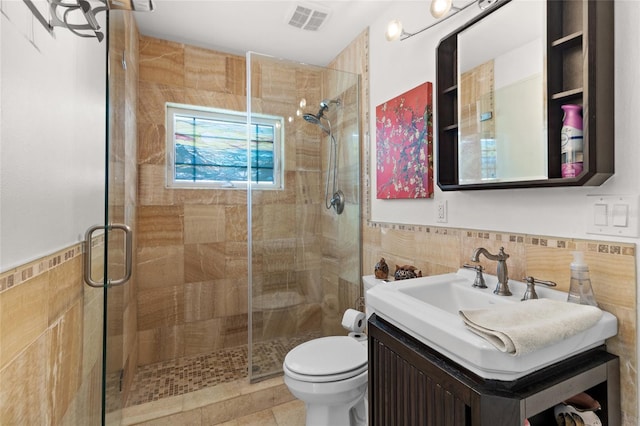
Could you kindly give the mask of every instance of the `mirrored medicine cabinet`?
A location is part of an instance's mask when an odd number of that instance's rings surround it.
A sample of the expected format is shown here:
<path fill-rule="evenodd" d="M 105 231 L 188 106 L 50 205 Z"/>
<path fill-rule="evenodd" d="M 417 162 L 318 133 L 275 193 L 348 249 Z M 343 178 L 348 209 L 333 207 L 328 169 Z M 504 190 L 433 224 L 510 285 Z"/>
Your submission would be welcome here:
<path fill-rule="evenodd" d="M 437 132 L 438 185 L 444 191 L 559 186 L 600 185 L 614 173 L 614 107 L 613 0 L 500 0 L 494 7 L 484 12 L 441 40 L 437 50 Z M 575 104 L 582 106 L 583 132 L 583 171 L 574 177 L 563 178 L 561 174 L 561 131 L 564 116 L 562 105 Z"/>

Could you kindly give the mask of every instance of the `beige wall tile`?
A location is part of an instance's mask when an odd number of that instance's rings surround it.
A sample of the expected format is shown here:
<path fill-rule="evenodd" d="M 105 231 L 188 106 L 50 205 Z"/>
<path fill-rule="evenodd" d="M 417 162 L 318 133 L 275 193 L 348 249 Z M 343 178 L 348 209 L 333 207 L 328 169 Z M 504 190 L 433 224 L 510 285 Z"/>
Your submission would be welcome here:
<path fill-rule="evenodd" d="M 164 245 L 166 246 L 148 247 L 139 248 L 137 252 L 137 284 L 140 289 L 149 289 L 158 287 L 175 286 L 184 283 L 184 245 Z"/>
<path fill-rule="evenodd" d="M 292 90 L 292 82 L 296 82 L 296 70 L 293 68 L 284 68 L 280 66 L 278 61 L 268 65 L 266 61 L 263 61 L 261 69 L 261 98 L 265 101 L 275 101 L 290 105 L 297 105 L 296 93 Z"/>
<path fill-rule="evenodd" d="M 71 305 L 79 302 L 82 294 L 84 284 L 82 280 L 82 256 L 78 256 L 73 259 L 64 263 L 58 267 L 50 271 L 49 312 L 49 324 L 55 322 Z"/>
<path fill-rule="evenodd" d="M 263 238 L 267 240 L 272 239 L 287 238 L 296 237 L 296 227 L 291 225 L 295 224 L 296 214 L 295 204 L 271 204 L 263 207 L 262 211 L 263 213 L 262 219 L 263 223 Z"/>
<path fill-rule="evenodd" d="M 179 286 L 155 288 L 147 290 L 140 290 L 138 294 L 138 330 L 145 330 L 168 326 L 173 326 L 183 324 L 184 320 L 184 287 L 180 284 Z"/>
<path fill-rule="evenodd" d="M 0 293 L 0 313 L 2 317 L 1 322 L 3 326 L 0 330 L 0 369 L 6 367 L 11 360 L 40 336 L 44 333 L 48 326 L 48 308 L 50 282 L 48 273 L 44 273 L 8 290 Z"/>
<path fill-rule="evenodd" d="M 103 326 L 103 308 L 104 304 L 103 289 L 90 289 L 85 287 L 84 293 L 85 295 L 83 303 L 83 334 L 82 338 L 83 344 L 82 365 L 83 379 L 83 383 L 92 380 L 89 376 L 93 370 L 95 365 L 102 365 L 102 348 Z"/>
<path fill-rule="evenodd" d="M 152 164 L 140 164 L 138 168 L 139 172 L 138 193 L 138 201 L 140 206 L 167 205 L 173 205 L 175 202 L 176 191 L 169 190 L 165 188 L 166 178 L 165 166 Z"/>
<path fill-rule="evenodd" d="M 48 381 L 50 388 L 48 397 L 54 425 L 60 423 L 69 406 L 73 401 L 80 387 L 82 377 L 81 370 L 82 364 L 81 360 L 82 354 L 82 326 L 83 322 L 82 313 L 83 315 L 81 303 L 77 303 L 66 312 L 52 328 L 50 333 L 51 339 L 48 368 L 49 377 Z"/>
<path fill-rule="evenodd" d="M 138 335 L 138 360 L 140 365 L 145 365 L 176 358 L 180 357 L 184 355 L 184 324 L 174 326 L 159 327 L 145 330 L 139 328 Z"/>
<path fill-rule="evenodd" d="M 64 426 L 91 425 L 96 425 L 101 423 L 102 368 L 100 363 L 97 363 L 84 374 L 84 378 L 78 392 L 76 394 L 73 402 L 70 406 L 60 424 Z"/>
<path fill-rule="evenodd" d="M 229 205 L 225 206 L 224 221 L 224 226 L 226 230 L 226 241 L 247 241 L 247 206 L 239 204 L 237 205 Z"/>
<path fill-rule="evenodd" d="M 230 207 L 218 205 L 184 205 L 184 244 L 222 242 L 227 240 L 226 235 L 226 210 Z M 243 226 L 246 230 L 246 219 Z"/>
<path fill-rule="evenodd" d="M 220 92 L 208 90 L 185 88 L 184 95 L 184 102 L 189 105 L 193 105 L 214 108 L 219 108 L 237 111 L 246 111 L 246 98 L 242 95 L 237 95 L 224 92 Z"/>
<path fill-rule="evenodd" d="M 216 317 L 215 312 L 215 302 L 218 298 L 216 288 L 219 285 L 217 281 L 204 281 L 206 282 L 188 283 L 185 284 L 185 322 L 188 323 L 199 321 L 208 320 Z"/>
<path fill-rule="evenodd" d="M 165 165 L 166 153 L 166 128 L 164 123 L 160 124 L 159 123 L 139 122 L 137 128 L 138 141 L 137 148 L 137 160 L 138 164 L 146 164 Z"/>
<path fill-rule="evenodd" d="M 139 83 L 138 92 L 139 98 L 143 100 L 137 104 L 136 115 L 138 125 L 152 124 L 158 126 L 166 126 L 166 102 L 184 104 L 186 99 L 185 94 L 185 89 L 178 86 L 167 84 L 160 84 L 141 80 Z"/>
<path fill-rule="evenodd" d="M 185 282 L 200 282 L 225 278 L 225 265 L 226 261 L 225 250 L 225 243 L 211 243 L 207 244 L 191 244 L 185 245 L 185 256 L 184 260 Z"/>
<path fill-rule="evenodd" d="M 163 246 L 179 245 L 183 244 L 183 206 L 138 206 L 138 231 L 137 244 L 139 248 Z"/>
<path fill-rule="evenodd" d="M 184 86 L 184 46 L 178 43 L 142 36 L 139 40 L 139 76 L 140 80 L 179 86 Z"/>
<path fill-rule="evenodd" d="M 34 340 L 19 357 L 15 358 L 11 363 L 0 369 L 0 402 L 0 423 L 8 425 L 30 425 L 51 424 L 53 420 L 49 405 L 49 377 L 46 360 L 50 358 L 48 350 L 50 338 L 45 332 Z"/>
<path fill-rule="evenodd" d="M 221 332 L 223 319 L 215 319 L 202 320 L 186 323 L 184 328 L 185 356 L 212 352 L 223 347 L 223 340 L 219 338 Z"/>
<path fill-rule="evenodd" d="M 227 54 L 221 53 L 206 49 L 190 46 L 185 46 L 184 50 L 185 64 L 185 87 L 196 89 L 225 93 L 234 93 L 230 90 L 235 89 L 236 85 L 230 85 L 228 80 L 236 76 L 232 73 L 228 77 L 228 62 L 232 61 L 231 57 Z M 229 71 L 233 71 L 233 65 L 229 64 Z M 244 64 L 242 60 L 240 65 L 244 70 Z M 244 78 L 239 82 L 244 84 Z M 244 93 L 243 89 L 240 94 Z"/>

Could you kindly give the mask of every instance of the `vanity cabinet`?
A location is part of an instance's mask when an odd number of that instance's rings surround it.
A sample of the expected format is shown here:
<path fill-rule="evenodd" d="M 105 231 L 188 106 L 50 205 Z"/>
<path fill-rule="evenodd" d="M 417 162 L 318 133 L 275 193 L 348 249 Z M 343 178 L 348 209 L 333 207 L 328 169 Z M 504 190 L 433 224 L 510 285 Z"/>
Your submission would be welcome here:
<path fill-rule="evenodd" d="M 437 147 L 438 185 L 443 191 L 460 190 L 560 186 L 600 185 L 614 173 L 614 0 L 548 0 L 546 8 L 546 35 L 545 39 L 546 57 L 545 71 L 546 85 L 543 102 L 546 110 L 547 168 L 547 179 L 484 180 L 470 183 L 460 184 L 459 139 L 460 131 L 459 118 L 458 34 L 489 16 L 493 11 L 486 11 L 443 39 L 437 49 L 437 110 L 438 140 Z M 583 106 L 583 149 L 584 157 L 583 172 L 578 176 L 571 178 L 561 178 L 561 132 L 563 117 L 561 106 L 566 104 L 578 104 Z M 509 6 L 508 2 L 498 2 L 496 8 Z"/>
<path fill-rule="evenodd" d="M 370 425 L 478 426 L 519 426 L 528 418 L 532 426 L 556 424 L 553 415 L 553 407 L 561 401 L 584 391 L 599 401 L 602 407 L 598 414 L 604 426 L 616 426 L 620 424 L 619 358 L 607 352 L 604 347 L 595 348 L 511 382 L 483 379 L 463 368 L 374 314 L 369 318 L 369 388 L 368 392 Z"/>

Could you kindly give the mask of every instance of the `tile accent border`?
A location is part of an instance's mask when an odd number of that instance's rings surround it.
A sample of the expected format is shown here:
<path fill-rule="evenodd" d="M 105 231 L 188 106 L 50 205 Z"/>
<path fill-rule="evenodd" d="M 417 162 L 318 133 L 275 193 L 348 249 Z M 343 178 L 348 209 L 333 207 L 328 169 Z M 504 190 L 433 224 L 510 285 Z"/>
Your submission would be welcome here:
<path fill-rule="evenodd" d="M 52 254 L 25 264 L 0 274 L 0 293 L 19 285 L 31 279 L 56 268 L 62 264 L 84 254 L 84 243 L 80 242 Z M 104 235 L 96 236 L 92 241 L 92 249 L 103 245 L 104 241 Z"/>
<path fill-rule="evenodd" d="M 583 250 L 589 252 L 618 255 L 627 256 L 636 256 L 636 245 L 632 243 L 613 242 L 546 236 L 539 236 L 523 234 L 456 228 L 449 228 L 433 226 L 391 223 L 387 222 L 375 222 L 367 220 L 365 227 L 376 229 L 383 229 L 399 231 L 420 232 L 457 237 L 462 236 L 468 238 L 475 238 L 484 239 L 490 241 L 503 241 L 511 243 L 537 246 L 553 248 L 558 248 L 574 250 Z"/>

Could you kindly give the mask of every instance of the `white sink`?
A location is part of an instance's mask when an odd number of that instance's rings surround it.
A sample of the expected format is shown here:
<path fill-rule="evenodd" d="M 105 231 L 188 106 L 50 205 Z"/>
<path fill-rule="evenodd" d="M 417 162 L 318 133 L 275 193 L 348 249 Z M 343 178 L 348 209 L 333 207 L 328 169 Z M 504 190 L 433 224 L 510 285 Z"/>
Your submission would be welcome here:
<path fill-rule="evenodd" d="M 500 296 L 492 294 L 498 278 L 484 273 L 487 289 L 472 288 L 476 272 L 472 270 L 461 269 L 455 273 L 384 283 L 372 276 L 363 277 L 366 282 L 381 284 L 372 287 L 367 293 L 367 303 L 370 313 L 375 313 L 380 317 L 459 364 L 483 378 L 510 381 L 571 356 L 600 345 L 608 338 L 617 334 L 617 319 L 606 311 L 594 326 L 569 338 L 527 354 L 516 356 L 502 352 L 483 338 L 467 329 L 457 311 L 468 309 L 491 309 L 492 304 L 519 303 L 526 290 L 526 283 L 510 280 L 509 285 L 513 296 Z M 535 286 L 539 297 L 565 301 L 568 294 L 541 286 Z"/>

